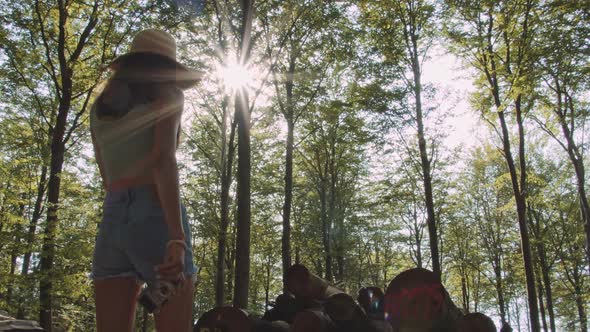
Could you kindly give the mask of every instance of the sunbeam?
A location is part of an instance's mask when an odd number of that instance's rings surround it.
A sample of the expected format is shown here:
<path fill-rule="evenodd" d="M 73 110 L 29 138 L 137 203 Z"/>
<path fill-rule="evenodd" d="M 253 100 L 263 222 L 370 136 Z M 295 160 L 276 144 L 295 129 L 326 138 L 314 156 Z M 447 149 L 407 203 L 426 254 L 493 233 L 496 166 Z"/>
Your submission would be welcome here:
<path fill-rule="evenodd" d="M 225 88 L 228 93 L 231 93 L 239 90 L 243 88 L 251 87 L 254 79 L 254 73 L 250 69 L 245 66 L 234 61 L 229 62 L 224 64 L 219 65 L 216 70 L 218 76 Z"/>

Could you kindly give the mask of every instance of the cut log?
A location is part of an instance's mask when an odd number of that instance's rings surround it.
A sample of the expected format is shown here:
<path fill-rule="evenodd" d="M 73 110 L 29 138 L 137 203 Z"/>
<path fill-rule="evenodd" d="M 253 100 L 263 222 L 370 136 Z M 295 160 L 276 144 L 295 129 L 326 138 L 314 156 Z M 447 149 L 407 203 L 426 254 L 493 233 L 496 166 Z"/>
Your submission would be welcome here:
<path fill-rule="evenodd" d="M 305 310 L 297 314 L 294 320 L 292 327 L 292 332 L 336 332 L 335 326 L 331 320 L 324 312 L 317 310 Z"/>
<path fill-rule="evenodd" d="M 329 317 L 335 322 L 359 321 L 368 319 L 364 311 L 354 300 L 350 295 L 343 293 L 339 293 L 329 297 L 324 304 L 324 310 Z"/>
<path fill-rule="evenodd" d="M 251 332 L 254 326 L 247 312 L 238 308 L 227 306 L 217 307 L 204 313 L 199 319 L 192 332 Z"/>
<path fill-rule="evenodd" d="M 45 331 L 41 327 L 36 321 L 28 320 L 21 320 L 10 316 L 4 311 L 0 311 L 0 331 L 26 332 L 38 332 Z"/>
<path fill-rule="evenodd" d="M 470 313 L 463 316 L 458 320 L 457 327 L 457 332 L 497 332 L 497 329 L 492 319 L 489 317 L 481 313 Z"/>
<path fill-rule="evenodd" d="M 453 303 L 440 281 L 433 272 L 420 268 L 414 268 L 401 273 L 394 278 L 389 285 L 384 297 L 384 315 L 386 320 L 390 322 L 394 329 L 423 329 L 427 332 L 430 328 L 439 331 L 455 331 L 456 320 L 460 317 L 460 312 Z"/>
<path fill-rule="evenodd" d="M 305 307 L 303 301 L 298 300 L 289 294 L 280 294 L 275 301 L 273 308 L 266 311 L 262 319 L 268 321 L 285 321 L 291 325 L 297 312 L 304 310 Z"/>
<path fill-rule="evenodd" d="M 316 300 L 324 300 L 335 294 L 343 293 L 343 291 L 332 286 L 325 280 L 313 274 L 303 265 L 299 264 L 295 264 L 288 269 L 286 275 L 286 284 L 287 290 L 293 294 L 297 298 Z"/>
<path fill-rule="evenodd" d="M 290 332 L 290 326 L 287 322 L 281 321 L 272 321 L 272 322 L 260 319 L 253 320 L 254 326 L 252 332 Z"/>

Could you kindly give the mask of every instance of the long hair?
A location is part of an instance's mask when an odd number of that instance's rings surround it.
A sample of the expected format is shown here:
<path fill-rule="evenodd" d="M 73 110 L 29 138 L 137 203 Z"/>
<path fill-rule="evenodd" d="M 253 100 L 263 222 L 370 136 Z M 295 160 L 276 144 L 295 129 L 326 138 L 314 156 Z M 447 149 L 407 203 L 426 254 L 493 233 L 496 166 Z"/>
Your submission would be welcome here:
<path fill-rule="evenodd" d="M 141 53 L 127 59 L 123 62 L 108 81 L 105 87 L 98 97 L 96 103 L 96 110 L 98 118 L 107 118 L 117 119 L 122 117 L 128 113 L 134 106 L 154 101 L 166 90 L 165 86 L 171 86 L 174 84 L 177 65 L 171 60 L 156 54 L 146 53 Z"/>

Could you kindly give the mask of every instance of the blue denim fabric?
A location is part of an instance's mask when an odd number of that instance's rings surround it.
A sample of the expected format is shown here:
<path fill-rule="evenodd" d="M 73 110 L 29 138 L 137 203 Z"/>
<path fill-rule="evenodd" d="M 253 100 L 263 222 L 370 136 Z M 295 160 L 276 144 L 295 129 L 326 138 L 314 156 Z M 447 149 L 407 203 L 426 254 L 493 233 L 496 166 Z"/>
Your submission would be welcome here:
<path fill-rule="evenodd" d="M 150 188 L 145 186 L 140 186 L 114 191 L 108 191 L 103 204 L 103 217 L 99 227 L 92 264 L 92 279 L 133 276 L 146 282 L 155 280 L 156 275 L 154 270 L 155 266 L 163 262 L 167 243 L 169 238 L 167 225 L 164 219 L 164 212 Z M 196 272 L 196 267 L 193 262 L 190 227 L 188 223 L 185 209 L 182 205 L 182 223 L 185 235 L 185 239 L 188 249 L 185 253 L 185 275 L 190 279 Z"/>

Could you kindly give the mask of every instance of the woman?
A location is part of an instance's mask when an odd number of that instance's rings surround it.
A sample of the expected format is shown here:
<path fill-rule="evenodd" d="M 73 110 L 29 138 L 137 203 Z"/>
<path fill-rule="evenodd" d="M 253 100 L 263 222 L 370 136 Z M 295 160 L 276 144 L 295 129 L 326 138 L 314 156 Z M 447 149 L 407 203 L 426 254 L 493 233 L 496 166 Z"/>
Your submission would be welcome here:
<path fill-rule="evenodd" d="M 162 31 L 150 29 L 141 32 L 134 38 L 129 52 L 116 59 L 110 66 L 114 73 L 92 108 L 90 119 L 91 134 L 96 158 L 106 193 L 103 208 L 103 218 L 99 226 L 92 266 L 95 294 L 97 330 L 110 332 L 131 331 L 133 327 L 136 305 L 141 285 L 144 281 L 150 287 L 159 283 L 174 286 L 173 293 L 161 307 L 156 302 L 155 322 L 158 331 L 189 331 L 192 320 L 193 284 L 192 279 L 196 271 L 191 250 L 191 238 L 185 210 L 180 203 L 178 173 L 175 154 L 178 142 L 183 104 L 183 91 L 199 82 L 202 73 L 190 70 L 176 61 L 176 43 L 172 36 Z"/>

